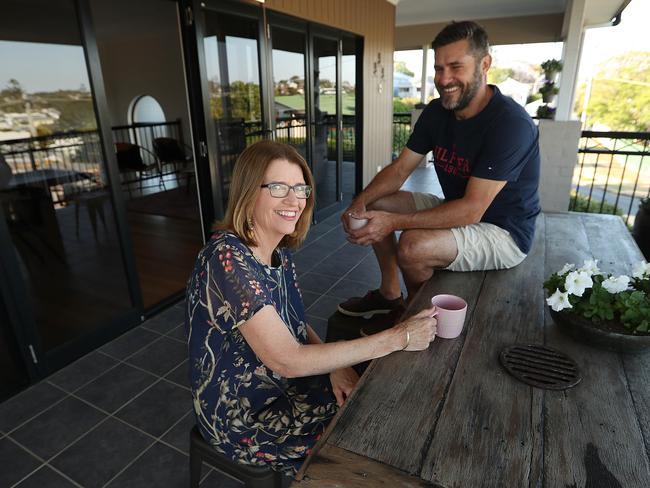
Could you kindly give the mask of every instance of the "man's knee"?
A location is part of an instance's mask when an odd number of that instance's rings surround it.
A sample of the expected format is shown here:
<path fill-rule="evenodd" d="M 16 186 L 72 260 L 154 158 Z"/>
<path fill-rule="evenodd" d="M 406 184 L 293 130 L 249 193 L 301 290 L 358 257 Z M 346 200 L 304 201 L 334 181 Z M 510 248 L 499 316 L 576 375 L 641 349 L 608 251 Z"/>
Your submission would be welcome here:
<path fill-rule="evenodd" d="M 411 267 L 421 261 L 424 253 L 424 249 L 425 245 L 423 233 L 417 230 L 406 230 L 401 233 L 397 249 L 397 256 L 398 262 L 401 267 Z"/>
<path fill-rule="evenodd" d="M 402 232 L 398 243 L 397 254 L 398 264 L 403 268 L 434 268 L 445 267 L 451 263 L 455 257 L 457 253 L 453 236 L 450 231 L 442 230 L 438 231 L 426 230 L 419 230 L 415 229 Z"/>

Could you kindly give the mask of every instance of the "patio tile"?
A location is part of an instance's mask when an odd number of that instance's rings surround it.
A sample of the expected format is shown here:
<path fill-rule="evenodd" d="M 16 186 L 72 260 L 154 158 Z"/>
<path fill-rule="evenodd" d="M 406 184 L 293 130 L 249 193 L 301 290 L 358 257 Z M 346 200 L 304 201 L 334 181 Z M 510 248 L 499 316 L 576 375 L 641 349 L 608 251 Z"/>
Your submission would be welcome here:
<path fill-rule="evenodd" d="M 155 440 L 115 419 L 110 418 L 95 429 L 64 451 L 49 463 L 83 486 L 101 487 L 117 474 L 142 452 L 155 442 Z"/>
<path fill-rule="evenodd" d="M 121 364 L 116 367 L 82 388 L 75 395 L 110 413 L 115 411 L 156 381 L 156 377 L 148 373 L 126 364 Z"/>
<path fill-rule="evenodd" d="M 202 481 L 199 485 L 203 488 L 241 488 L 245 485 L 237 481 L 216 470 L 212 470 Z M 204 468 L 205 471 L 205 465 Z"/>
<path fill-rule="evenodd" d="M 48 381 L 70 392 L 72 392 L 105 372 L 119 362 L 117 360 L 98 351 L 94 351 L 71 364 L 48 378 Z"/>
<path fill-rule="evenodd" d="M 15 485 L 15 488 L 71 488 L 77 486 L 56 472 L 51 468 L 47 466 L 43 466 L 39 470 L 17 485 Z"/>
<path fill-rule="evenodd" d="M 341 254 L 337 253 L 325 259 L 311 270 L 313 272 L 338 278 L 342 277 L 354 268 L 359 265 L 363 258 L 355 256 Z"/>
<path fill-rule="evenodd" d="M 315 301 L 319 299 L 321 295 L 320 294 L 314 293 L 307 291 L 301 290 L 301 294 L 303 299 L 303 303 L 306 309 L 310 307 Z"/>
<path fill-rule="evenodd" d="M 167 332 L 166 336 L 179 340 L 185 343 L 187 343 L 187 334 L 185 329 L 185 325 L 181 325 L 172 330 L 168 332 Z"/>
<path fill-rule="evenodd" d="M 160 436 L 187 413 L 191 408 L 191 394 L 185 389 L 166 381 L 162 380 L 115 414 L 115 416 L 136 427 L 156 437 Z"/>
<path fill-rule="evenodd" d="M 136 488 L 153 487 L 176 488 L 187 488 L 189 481 L 189 461 L 188 457 L 161 443 L 157 442 L 121 474 L 106 486 L 110 488 Z"/>
<path fill-rule="evenodd" d="M 129 356 L 138 351 L 155 340 L 160 337 L 160 335 L 148 329 L 139 326 L 124 334 L 101 348 L 100 351 L 113 357 L 119 359 L 124 359 Z"/>
<path fill-rule="evenodd" d="M 161 440 L 173 446 L 187 454 L 189 454 L 189 432 L 196 423 L 195 413 L 191 411 L 168 432 L 161 438 Z"/>
<path fill-rule="evenodd" d="M 360 264 L 351 270 L 351 276 L 357 281 L 368 283 L 368 288 L 373 289 L 378 288 L 381 279 L 381 275 L 379 267 L 374 256 L 369 256 L 369 258 L 364 259 Z"/>
<path fill-rule="evenodd" d="M 330 296 L 328 295 L 324 295 L 310 307 L 307 311 L 310 316 L 318 317 L 324 319 L 328 319 L 337 309 L 337 307 L 341 300 L 339 298 Z"/>
<path fill-rule="evenodd" d="M 343 299 L 347 299 L 354 296 L 364 296 L 368 290 L 376 288 L 377 284 L 373 282 L 371 283 L 366 283 L 354 279 L 344 278 L 337 283 L 328 291 L 328 295 L 337 297 Z M 355 277 L 354 273 L 350 273 Z"/>
<path fill-rule="evenodd" d="M 11 486 L 26 476 L 37 468 L 42 462 L 6 437 L 0 440 L 0 466 L 6 467 L 0 470 L 0 486 L 6 487 Z"/>
<path fill-rule="evenodd" d="M 46 382 L 42 382 L 13 397 L 0 405 L 0 430 L 4 432 L 9 432 L 25 421 L 33 417 L 63 398 L 66 394 L 62 391 Z"/>
<path fill-rule="evenodd" d="M 338 278 L 323 274 L 318 273 L 314 271 L 306 273 L 298 278 L 299 285 L 302 292 L 309 291 L 319 295 L 325 293 L 338 279 Z"/>
<path fill-rule="evenodd" d="M 174 305 L 144 322 L 142 326 L 148 329 L 161 333 L 165 333 L 175 328 L 185 321 L 185 313 L 183 308 Z"/>
<path fill-rule="evenodd" d="M 164 378 L 186 389 L 190 389 L 189 370 L 189 360 L 186 359 L 183 363 L 178 366 L 173 370 L 166 375 Z"/>
<path fill-rule="evenodd" d="M 16 440 L 35 454 L 44 459 L 48 459 L 59 452 L 84 433 L 100 422 L 105 416 L 102 412 L 73 397 L 68 397 L 60 403 L 30 421 L 12 433 L 10 437 Z"/>
<path fill-rule="evenodd" d="M 134 365 L 153 373 L 159 376 L 163 376 L 176 367 L 188 357 L 187 346 L 173 339 L 166 337 L 162 337 L 126 360 L 127 363 Z"/>

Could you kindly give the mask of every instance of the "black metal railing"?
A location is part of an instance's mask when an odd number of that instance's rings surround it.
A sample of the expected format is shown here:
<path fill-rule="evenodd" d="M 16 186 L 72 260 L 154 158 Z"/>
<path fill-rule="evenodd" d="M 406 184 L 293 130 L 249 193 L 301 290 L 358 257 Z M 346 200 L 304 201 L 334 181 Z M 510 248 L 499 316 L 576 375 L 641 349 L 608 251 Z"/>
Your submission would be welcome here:
<path fill-rule="evenodd" d="M 578 153 L 578 160 L 574 172 L 569 210 L 588 212 L 617 214 L 622 216 L 628 225 L 632 222 L 641 199 L 650 196 L 650 132 L 622 132 L 582 131 Z"/>
<path fill-rule="evenodd" d="M 14 175 L 45 170 L 54 170 L 48 172 L 48 178 L 42 177 L 43 184 L 47 186 L 56 207 L 65 205 L 70 196 L 76 193 L 103 188 L 107 185 L 104 161 L 99 135 L 95 129 L 86 131 L 71 131 L 27 138 L 0 141 L 0 152 L 8 163 Z M 162 167 L 162 176 L 174 173 L 178 169 L 172 165 L 168 167 L 159 161 L 155 154 L 154 139 L 161 137 L 175 138 L 183 146 L 182 132 L 180 120 L 165 122 L 127 125 L 112 127 L 113 143 L 128 143 L 135 144 L 143 148 L 140 153 L 144 164 L 156 164 Z"/>
<path fill-rule="evenodd" d="M 393 113 L 393 141 L 392 148 L 393 158 L 396 158 L 405 146 L 411 133 L 411 112 Z"/>

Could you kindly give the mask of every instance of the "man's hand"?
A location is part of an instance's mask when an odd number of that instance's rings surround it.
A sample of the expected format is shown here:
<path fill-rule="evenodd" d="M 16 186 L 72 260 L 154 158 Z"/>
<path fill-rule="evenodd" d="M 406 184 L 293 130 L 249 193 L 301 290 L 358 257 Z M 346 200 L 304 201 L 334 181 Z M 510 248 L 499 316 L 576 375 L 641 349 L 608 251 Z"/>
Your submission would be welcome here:
<path fill-rule="evenodd" d="M 359 377 L 354 369 L 349 367 L 333 371 L 330 375 L 330 379 L 335 397 L 339 406 L 342 406 L 351 393 L 359 379 Z"/>
<path fill-rule="evenodd" d="M 347 230 L 348 234 L 348 240 L 352 243 L 364 246 L 371 245 L 384 239 L 387 235 L 396 230 L 395 222 L 396 214 L 383 211 L 367 211 L 358 215 L 359 218 L 368 219 L 368 223 L 363 227 L 357 230 Z"/>
<path fill-rule="evenodd" d="M 349 226 L 349 222 L 350 214 L 355 215 L 353 216 L 358 217 L 366 212 L 366 208 L 362 201 L 355 199 L 349 207 L 343 212 L 341 216 L 341 220 L 343 227 L 346 233 L 352 232 Z"/>

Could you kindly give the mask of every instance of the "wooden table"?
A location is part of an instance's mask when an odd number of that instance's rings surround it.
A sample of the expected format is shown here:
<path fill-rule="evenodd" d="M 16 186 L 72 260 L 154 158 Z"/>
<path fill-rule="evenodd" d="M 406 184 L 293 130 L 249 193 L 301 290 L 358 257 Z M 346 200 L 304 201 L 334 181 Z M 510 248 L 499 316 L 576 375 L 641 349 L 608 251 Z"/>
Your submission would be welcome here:
<path fill-rule="evenodd" d="M 547 310 L 542 284 L 545 278 L 568 262 L 581 265 L 585 258 L 597 257 L 602 271 L 630 273 L 631 265 L 643 258 L 620 217 L 571 213 L 542 215 L 538 218 L 536 238 L 530 256 L 520 265 L 512 270 L 464 273 L 439 272 L 422 287 L 406 314 L 422 310 L 432 295 L 444 292 L 465 296 L 469 305 L 465 331 L 455 340 L 436 339 L 427 351 L 415 353 L 399 352 L 374 361 L 299 473 L 303 480 L 292 485 L 302 487 L 399 487 L 432 486 L 455 487 L 623 487 L 650 487 L 650 355 L 628 356 L 603 351 L 576 342 L 559 332 Z M 584 380 L 571 390 L 556 391 L 533 388 L 511 377 L 501 366 L 497 357 L 503 348 L 514 343 L 536 343 L 559 349 L 577 361 Z"/>

